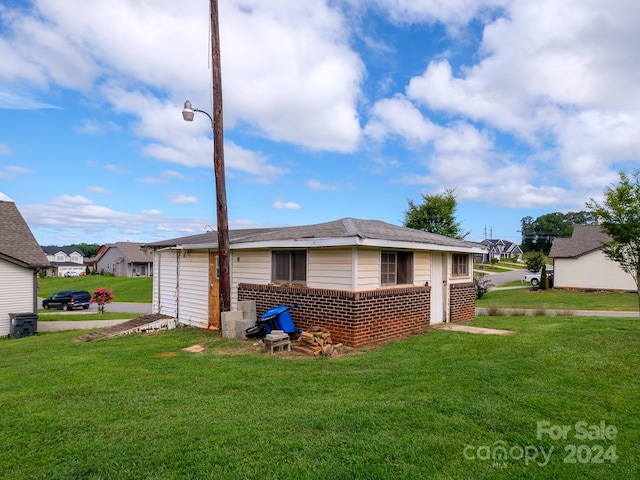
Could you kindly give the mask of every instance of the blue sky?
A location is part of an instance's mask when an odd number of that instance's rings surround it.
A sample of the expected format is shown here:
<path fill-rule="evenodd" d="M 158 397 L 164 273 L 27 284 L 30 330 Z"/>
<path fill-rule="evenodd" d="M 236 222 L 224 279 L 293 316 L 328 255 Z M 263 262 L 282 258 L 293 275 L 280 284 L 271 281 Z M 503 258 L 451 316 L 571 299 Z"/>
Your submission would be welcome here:
<path fill-rule="evenodd" d="M 351 217 L 401 223 L 409 201 L 453 187 L 458 201 L 457 217 L 471 240 L 481 241 L 486 235 L 520 242 L 520 219 L 552 212 L 582 211 L 586 201 L 617 180 L 617 172 L 640 167 L 640 4 L 629 0 L 447 0 L 219 0 L 229 228 L 300 225 Z M 211 129 L 204 114 L 187 124 L 180 114 L 185 98 L 200 109 L 212 112 L 208 1 L 140 0 L 3 0 L 0 4 L 0 199 L 15 201 L 40 244 L 147 242 L 203 232 L 216 224 Z"/>

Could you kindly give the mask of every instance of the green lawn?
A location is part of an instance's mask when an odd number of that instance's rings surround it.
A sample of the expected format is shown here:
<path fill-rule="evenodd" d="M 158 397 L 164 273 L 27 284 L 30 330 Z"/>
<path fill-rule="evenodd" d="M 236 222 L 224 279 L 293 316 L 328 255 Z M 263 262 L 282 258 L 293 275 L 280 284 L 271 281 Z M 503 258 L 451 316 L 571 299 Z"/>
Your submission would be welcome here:
<path fill-rule="evenodd" d="M 63 277 L 47 277 L 38 279 L 38 284 L 39 288 L 38 297 L 47 297 L 58 291 L 74 289 L 86 290 L 91 293 L 97 288 L 105 288 L 114 290 L 114 300 L 117 302 L 125 302 L 148 303 L 152 303 L 152 277 L 117 277 L 93 275 L 67 278 Z"/>
<path fill-rule="evenodd" d="M 583 292 L 563 290 L 533 290 L 529 288 L 522 289 L 498 290 L 489 291 L 482 299 L 476 300 L 476 307 L 487 308 L 495 307 L 506 308 L 564 310 L 572 311 L 583 310 L 638 311 L 638 297 L 636 293 L 609 292 Z"/>
<path fill-rule="evenodd" d="M 4 479 L 260 479 L 391 478 L 460 479 L 494 478 L 505 479 L 627 479 L 640 477 L 640 381 L 637 371 L 640 360 L 640 323 L 635 319 L 550 317 L 480 317 L 475 325 L 515 330 L 510 336 L 477 335 L 438 330 L 332 360 L 271 356 L 252 350 L 251 342 L 228 341 L 191 327 L 153 335 L 136 335 L 89 343 L 72 343 L 79 331 L 44 334 L 17 340 L 0 339 L 0 432 L 0 476 Z M 578 423 L 615 426 L 616 434 L 605 439 L 579 439 Z M 566 440 L 537 435 L 538 422 L 570 427 Z M 484 459 L 502 446 L 507 448 L 507 460 Z M 531 456 L 552 450 L 549 461 L 521 457 L 524 450 Z M 204 353 L 192 354 L 181 350 L 197 343 L 206 346 Z"/>

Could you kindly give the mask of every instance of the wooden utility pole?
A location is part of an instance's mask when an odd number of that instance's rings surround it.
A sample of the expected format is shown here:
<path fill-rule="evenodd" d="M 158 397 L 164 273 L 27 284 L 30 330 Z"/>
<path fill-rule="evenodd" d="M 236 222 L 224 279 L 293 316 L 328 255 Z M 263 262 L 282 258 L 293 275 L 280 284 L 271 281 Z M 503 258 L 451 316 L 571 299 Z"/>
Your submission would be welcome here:
<path fill-rule="evenodd" d="M 216 190 L 217 220 L 218 251 L 219 261 L 220 313 L 230 311 L 231 305 L 231 293 L 229 259 L 229 243 L 227 203 L 224 158 L 223 111 L 221 69 L 218 12 L 218 0 L 210 0 L 211 53 L 213 101 L 213 117 L 214 167 Z"/>

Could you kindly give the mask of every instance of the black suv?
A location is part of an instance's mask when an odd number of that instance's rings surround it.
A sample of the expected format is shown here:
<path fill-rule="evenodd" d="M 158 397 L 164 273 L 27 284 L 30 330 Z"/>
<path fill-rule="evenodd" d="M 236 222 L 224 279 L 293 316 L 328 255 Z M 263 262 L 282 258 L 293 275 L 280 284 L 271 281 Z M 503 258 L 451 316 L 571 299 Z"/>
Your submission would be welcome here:
<path fill-rule="evenodd" d="M 88 309 L 91 301 L 91 295 L 89 292 L 82 290 L 71 290 L 67 291 L 55 292 L 52 296 L 43 300 L 42 305 L 43 309 L 60 308 L 63 310 L 71 310 L 78 308 Z"/>

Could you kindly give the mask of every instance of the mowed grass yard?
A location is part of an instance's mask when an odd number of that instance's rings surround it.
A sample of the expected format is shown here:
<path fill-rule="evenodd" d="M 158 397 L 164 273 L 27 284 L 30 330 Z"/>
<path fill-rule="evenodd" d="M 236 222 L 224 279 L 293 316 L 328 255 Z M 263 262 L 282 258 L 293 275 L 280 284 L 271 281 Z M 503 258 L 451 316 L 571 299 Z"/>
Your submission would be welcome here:
<path fill-rule="evenodd" d="M 97 288 L 106 288 L 114 291 L 114 302 L 152 303 L 152 299 L 153 281 L 152 277 L 117 277 L 94 275 L 67 278 L 63 277 L 46 277 L 38 279 L 38 297 L 45 298 L 59 291 L 75 289 L 85 290 L 91 293 Z"/>
<path fill-rule="evenodd" d="M 476 307 L 487 308 L 493 307 L 536 310 L 566 310 L 570 311 L 583 310 L 606 311 L 623 311 L 638 312 L 638 295 L 634 292 L 622 292 L 600 291 L 589 292 L 551 289 L 545 290 L 534 290 L 529 287 L 515 289 L 491 290 L 482 298 L 476 301 Z"/>
<path fill-rule="evenodd" d="M 621 479 L 640 478 L 640 322 L 636 319 L 556 317 L 479 317 L 473 325 L 513 330 L 513 335 L 495 336 L 437 330 L 330 360 L 264 354 L 251 346 L 251 342 L 229 341 L 194 328 L 184 328 L 153 335 L 135 335 L 88 343 L 73 342 L 79 331 L 44 334 L 17 340 L 0 339 L 0 477 L 4 479 L 309 479 L 386 478 L 455 479 L 499 478 L 508 479 Z M 606 438 L 579 439 L 578 421 L 590 425 L 610 424 Z M 538 421 L 553 426 L 569 426 L 566 439 L 537 434 Z M 197 343 L 206 349 L 197 354 L 181 350 Z M 506 458 L 492 458 L 505 448 Z"/>

